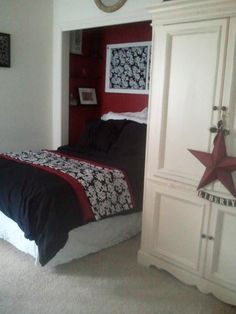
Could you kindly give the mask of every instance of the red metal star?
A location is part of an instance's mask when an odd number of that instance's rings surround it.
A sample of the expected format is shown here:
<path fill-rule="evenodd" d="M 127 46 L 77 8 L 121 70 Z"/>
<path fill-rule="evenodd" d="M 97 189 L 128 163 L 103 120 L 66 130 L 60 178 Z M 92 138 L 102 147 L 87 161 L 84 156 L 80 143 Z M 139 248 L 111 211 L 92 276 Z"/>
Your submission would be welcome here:
<path fill-rule="evenodd" d="M 236 171 L 236 157 L 228 157 L 227 155 L 225 142 L 224 137 L 223 130 L 220 130 L 216 136 L 214 140 L 214 147 L 212 153 L 208 153 L 194 150 L 190 149 L 189 150 L 206 168 L 197 189 L 199 189 L 218 179 L 230 192 L 236 199 L 236 192 L 231 172 Z"/>

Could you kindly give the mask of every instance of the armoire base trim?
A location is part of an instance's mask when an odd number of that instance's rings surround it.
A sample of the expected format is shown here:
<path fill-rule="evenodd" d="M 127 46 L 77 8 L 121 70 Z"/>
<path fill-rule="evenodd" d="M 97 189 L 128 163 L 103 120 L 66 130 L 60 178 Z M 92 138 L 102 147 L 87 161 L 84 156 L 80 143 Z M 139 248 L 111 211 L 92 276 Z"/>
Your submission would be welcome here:
<path fill-rule="evenodd" d="M 179 280 L 188 285 L 196 286 L 202 293 L 208 294 L 210 293 L 220 300 L 226 303 L 236 306 L 236 293 L 231 290 L 218 285 L 211 282 L 197 275 L 191 273 L 169 263 L 157 257 L 152 255 L 145 252 L 141 249 L 138 253 L 138 262 L 146 267 L 154 266 L 161 270 L 165 270 L 171 274 Z"/>

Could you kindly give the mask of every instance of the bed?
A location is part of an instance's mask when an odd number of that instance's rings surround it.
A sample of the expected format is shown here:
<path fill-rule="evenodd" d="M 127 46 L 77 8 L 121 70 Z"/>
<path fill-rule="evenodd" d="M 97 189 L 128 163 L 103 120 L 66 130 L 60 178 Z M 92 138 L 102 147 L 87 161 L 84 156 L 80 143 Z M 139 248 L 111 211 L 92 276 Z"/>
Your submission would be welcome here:
<path fill-rule="evenodd" d="M 60 147 L 55 151 L 44 150 L 37 152 L 12 152 L 1 154 L 0 159 L 0 238 L 9 242 L 20 250 L 33 256 L 36 264 L 54 266 L 67 262 L 121 242 L 137 234 L 141 227 L 141 218 L 146 131 L 146 110 L 138 113 L 109 113 L 104 115 L 99 119 L 88 124 L 76 145 L 72 146 L 68 145 Z"/>

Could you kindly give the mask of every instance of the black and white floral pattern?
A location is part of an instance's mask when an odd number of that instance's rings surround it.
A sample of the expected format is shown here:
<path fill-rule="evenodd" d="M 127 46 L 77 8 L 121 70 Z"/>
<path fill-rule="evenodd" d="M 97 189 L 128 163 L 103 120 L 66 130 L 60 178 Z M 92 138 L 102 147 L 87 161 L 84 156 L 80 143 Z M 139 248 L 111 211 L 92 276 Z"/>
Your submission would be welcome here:
<path fill-rule="evenodd" d="M 148 90 L 149 73 L 150 61 L 150 45 L 146 44 L 147 45 L 128 46 L 124 45 L 124 47 L 117 47 L 111 45 L 110 49 L 108 45 L 109 72 L 106 74 L 110 77 L 106 79 L 109 80 L 108 87 L 110 91 L 118 89 L 124 90 L 143 91 Z"/>
<path fill-rule="evenodd" d="M 0 33 L 0 66 L 3 67 L 10 67 L 10 34 Z"/>
<path fill-rule="evenodd" d="M 55 153 L 47 151 L 34 152 L 28 151 L 17 153 L 12 152 L 3 154 L 4 155 L 17 160 L 35 165 L 43 166 L 51 168 L 61 172 L 70 176 L 77 180 L 83 187 L 89 201 L 96 220 L 121 213 L 123 211 L 131 210 L 133 207 L 131 195 L 123 172 L 117 169 L 106 168 L 105 166 L 95 165 L 88 162 L 59 155 Z"/>

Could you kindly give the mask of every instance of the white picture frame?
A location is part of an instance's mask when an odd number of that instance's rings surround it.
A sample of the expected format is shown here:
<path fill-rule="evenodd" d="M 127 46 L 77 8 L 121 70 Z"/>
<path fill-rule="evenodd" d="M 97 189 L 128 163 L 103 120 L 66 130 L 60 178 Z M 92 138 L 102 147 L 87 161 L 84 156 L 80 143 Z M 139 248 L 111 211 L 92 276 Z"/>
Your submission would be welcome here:
<path fill-rule="evenodd" d="M 81 55 L 82 53 L 82 30 L 75 30 L 70 32 L 70 53 L 74 54 L 78 54 Z"/>
<path fill-rule="evenodd" d="M 150 67 L 151 41 L 144 41 L 142 42 L 138 42 L 115 44 L 107 45 L 106 58 L 106 69 L 105 88 L 105 92 L 110 93 L 144 94 L 149 94 Z"/>
<path fill-rule="evenodd" d="M 79 96 L 79 100 L 81 105 L 97 105 L 97 101 L 96 92 L 95 88 L 78 88 Z"/>

